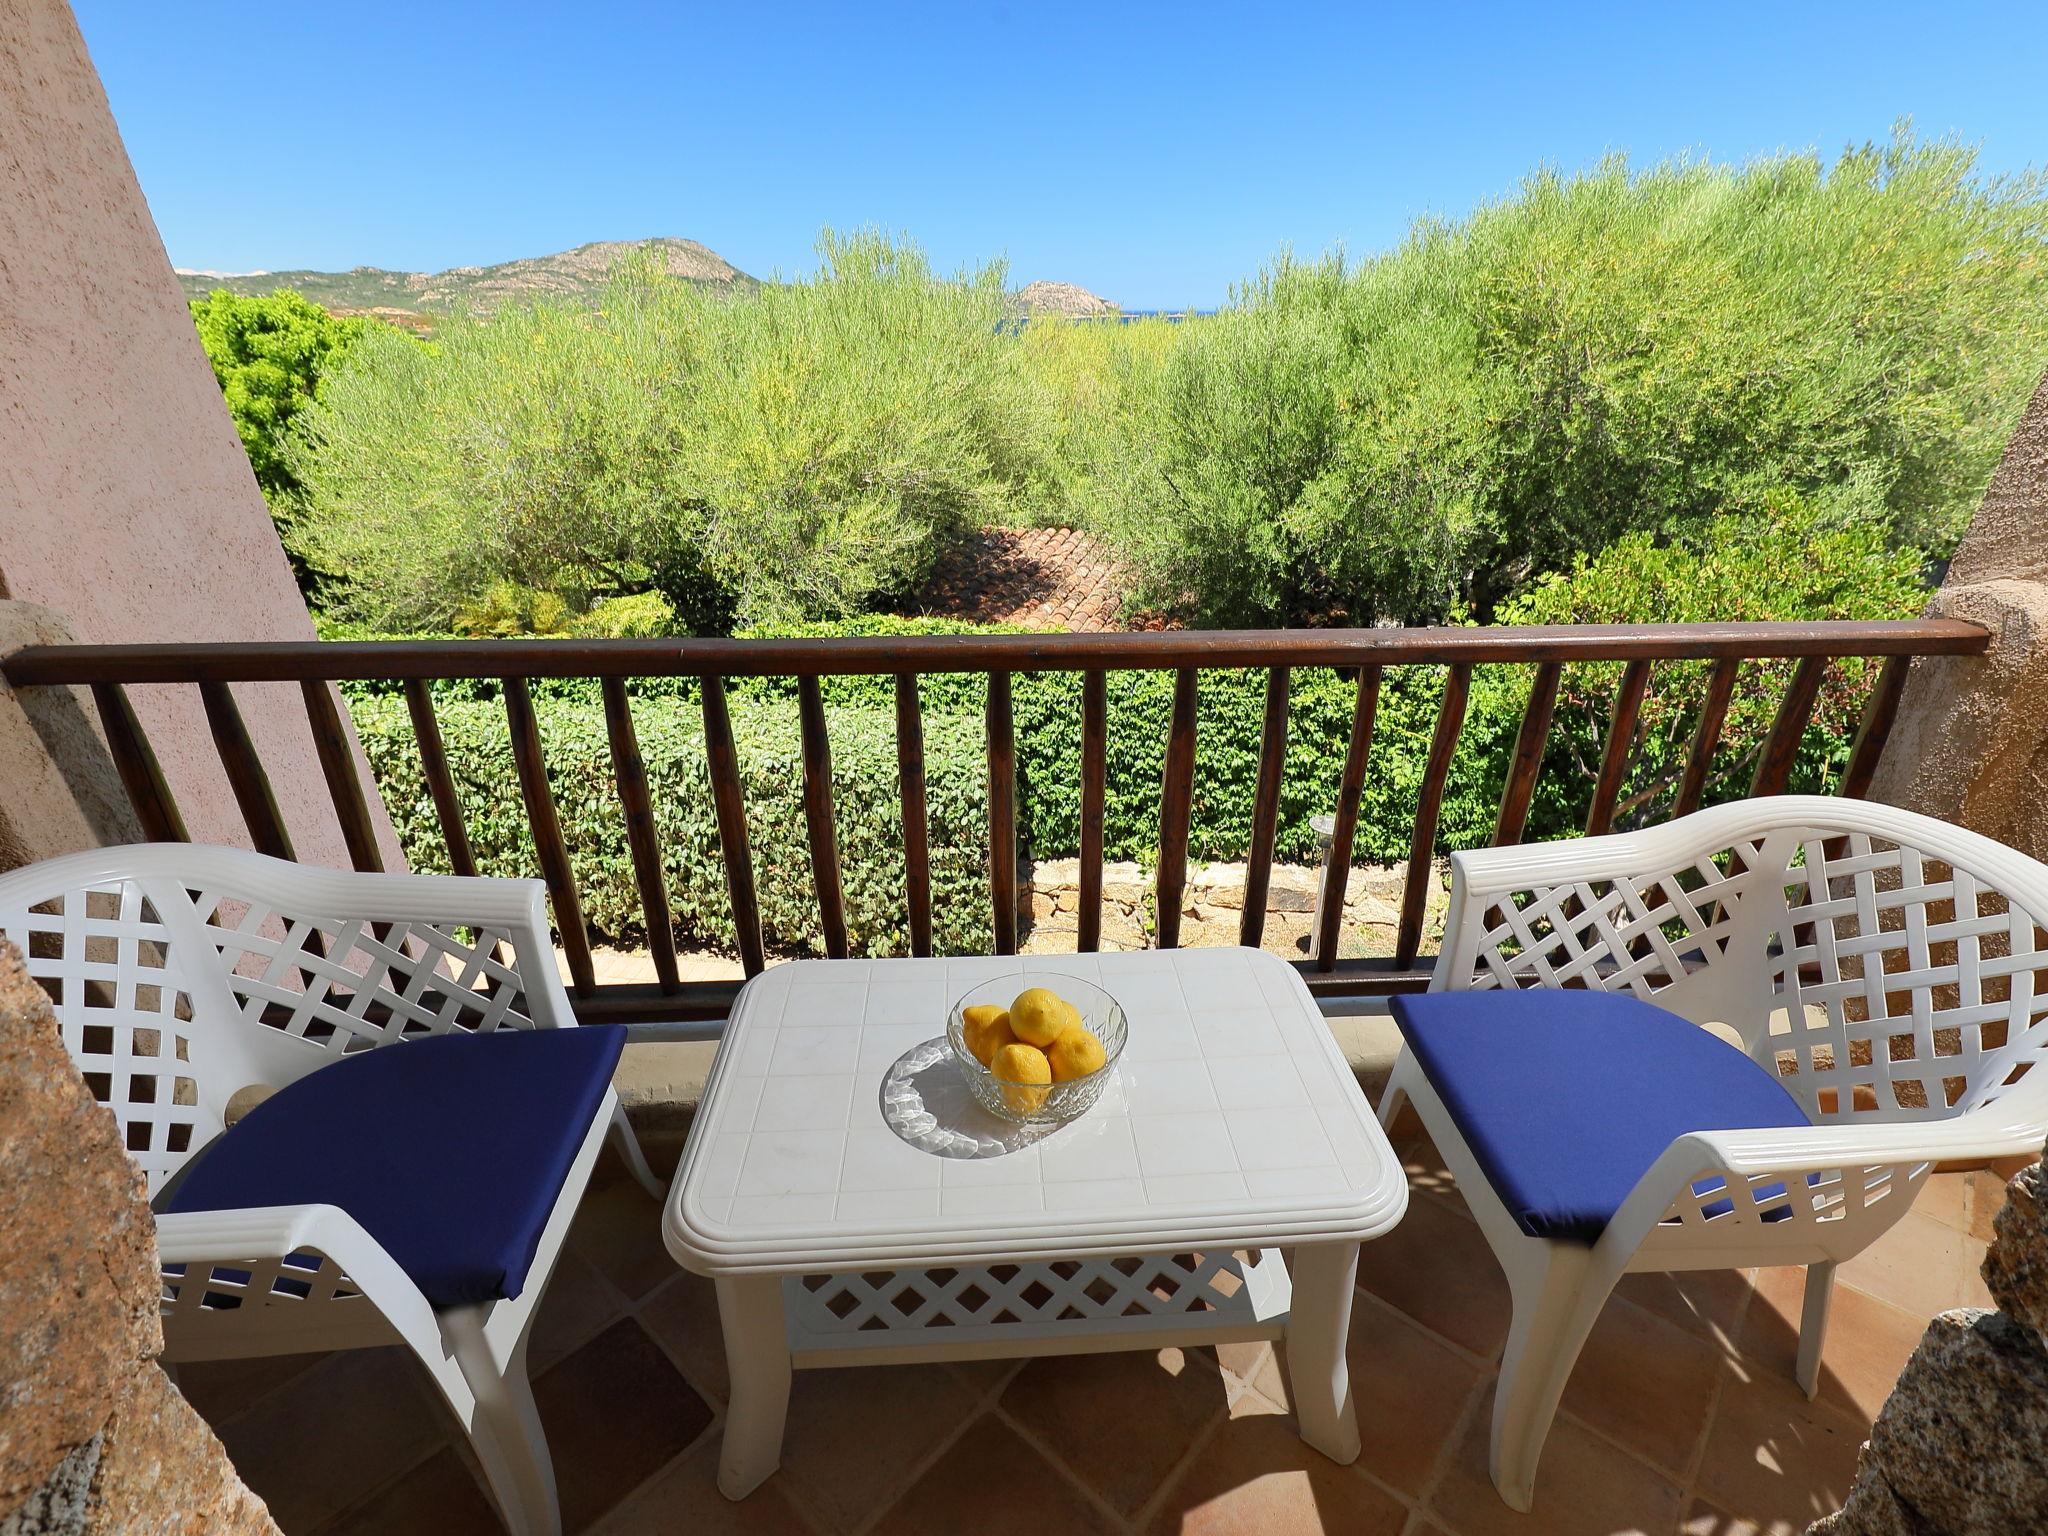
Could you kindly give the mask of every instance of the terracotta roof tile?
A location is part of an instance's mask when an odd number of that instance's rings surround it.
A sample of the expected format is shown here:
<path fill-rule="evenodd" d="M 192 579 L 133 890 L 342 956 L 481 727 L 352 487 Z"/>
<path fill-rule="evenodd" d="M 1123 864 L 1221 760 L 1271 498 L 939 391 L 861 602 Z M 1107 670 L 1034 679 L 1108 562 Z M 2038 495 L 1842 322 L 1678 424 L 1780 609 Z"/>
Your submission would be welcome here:
<path fill-rule="evenodd" d="M 1011 623 L 1044 629 L 1089 632 L 1121 630 L 1123 604 L 1130 587 L 1128 573 L 1091 535 L 1076 529 L 984 528 L 968 536 L 944 555 L 910 606 L 917 613 L 988 623 Z"/>

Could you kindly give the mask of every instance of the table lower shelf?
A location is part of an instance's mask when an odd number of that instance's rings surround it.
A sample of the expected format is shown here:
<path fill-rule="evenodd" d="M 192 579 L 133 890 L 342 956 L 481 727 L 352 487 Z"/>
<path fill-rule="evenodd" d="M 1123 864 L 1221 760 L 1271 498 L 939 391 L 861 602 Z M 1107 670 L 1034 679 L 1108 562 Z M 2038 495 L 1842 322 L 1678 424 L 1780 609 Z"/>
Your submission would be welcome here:
<path fill-rule="evenodd" d="M 1185 1252 L 895 1271 L 863 1271 L 787 1276 L 782 1283 L 792 1365 L 798 1368 L 1114 1351 L 1170 1344 L 1213 1344 L 1281 1338 L 1292 1300 L 1290 1275 L 1277 1248 L 1198 1253 Z"/>

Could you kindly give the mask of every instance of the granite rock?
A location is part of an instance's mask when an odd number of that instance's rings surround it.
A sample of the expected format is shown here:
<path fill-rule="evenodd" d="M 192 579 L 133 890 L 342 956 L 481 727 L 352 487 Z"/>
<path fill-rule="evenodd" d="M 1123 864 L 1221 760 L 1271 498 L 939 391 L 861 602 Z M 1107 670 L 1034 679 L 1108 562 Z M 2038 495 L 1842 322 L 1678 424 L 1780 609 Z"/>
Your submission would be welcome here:
<path fill-rule="evenodd" d="M 2037 1343 L 2048 1350 L 2048 1163 L 2037 1163 L 2024 1170 L 2007 1185 L 2006 1202 L 1995 1220 L 1993 1237 L 1980 1271 L 2001 1311 L 2034 1334 Z"/>

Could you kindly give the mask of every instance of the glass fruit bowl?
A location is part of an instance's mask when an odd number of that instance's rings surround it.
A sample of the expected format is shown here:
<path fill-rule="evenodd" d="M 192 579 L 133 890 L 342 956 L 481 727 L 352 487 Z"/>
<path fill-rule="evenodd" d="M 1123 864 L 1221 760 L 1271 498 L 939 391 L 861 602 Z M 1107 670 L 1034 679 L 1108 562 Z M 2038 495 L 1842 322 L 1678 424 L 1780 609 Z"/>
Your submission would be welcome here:
<path fill-rule="evenodd" d="M 1113 1073 L 1127 1037 L 1127 1019 L 1117 1000 L 1092 982 L 1068 975 L 1034 971 L 997 978 L 972 989 L 954 1002 L 948 1013 L 947 1035 L 955 1058 L 978 1104 L 1002 1118 L 1024 1124 L 1056 1124 L 1075 1118 L 1095 1104 Z M 1019 994 L 1030 987 L 1044 987 L 1078 1009 L 1082 1024 L 1100 1041 L 1106 1059 L 1101 1067 L 1087 1074 L 1049 1083 L 1018 1082 L 999 1076 L 976 1058 L 966 1043 L 964 1010 L 986 1004 L 1007 1010 Z"/>

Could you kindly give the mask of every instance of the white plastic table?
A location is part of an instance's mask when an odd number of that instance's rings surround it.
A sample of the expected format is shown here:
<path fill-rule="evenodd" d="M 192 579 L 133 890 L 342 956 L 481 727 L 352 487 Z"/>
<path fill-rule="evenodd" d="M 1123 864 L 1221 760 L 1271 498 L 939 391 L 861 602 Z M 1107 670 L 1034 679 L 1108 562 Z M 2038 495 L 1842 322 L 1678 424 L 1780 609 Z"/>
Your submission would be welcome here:
<path fill-rule="evenodd" d="M 1407 1208 L 1404 1173 L 1307 989 L 1289 965 L 1254 950 L 1199 949 L 1122 954 L 950 960 L 803 961 L 773 967 L 746 985 L 734 1006 L 664 1213 L 664 1240 L 679 1264 L 715 1280 L 732 1386 L 718 1484 L 741 1499 L 778 1467 L 792 1369 L 1284 1339 L 1302 1439 L 1340 1463 L 1360 1450 L 1344 1356 L 1359 1243 L 1391 1229 Z M 950 1000 L 993 976 L 1075 975 L 1097 982 L 1125 1006 L 1130 1035 L 1112 1083 L 1087 1114 L 1049 1132 L 1013 1127 L 964 1103 L 956 1067 L 918 1046 L 942 1039 Z"/>

